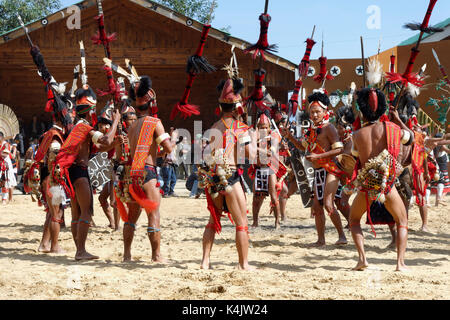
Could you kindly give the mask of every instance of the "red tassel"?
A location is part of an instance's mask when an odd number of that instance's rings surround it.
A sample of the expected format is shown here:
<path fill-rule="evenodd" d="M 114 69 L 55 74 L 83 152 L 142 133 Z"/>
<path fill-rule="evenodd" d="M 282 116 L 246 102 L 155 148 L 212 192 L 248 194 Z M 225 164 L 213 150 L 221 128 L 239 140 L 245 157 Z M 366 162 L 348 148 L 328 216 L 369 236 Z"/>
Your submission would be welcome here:
<path fill-rule="evenodd" d="M 158 203 L 153 201 L 149 200 L 143 190 L 138 185 L 132 184 L 130 185 L 129 186 L 129 191 L 134 200 L 143 208 L 145 209 L 148 214 L 158 208 Z"/>
<path fill-rule="evenodd" d="M 257 43 L 251 46 L 247 47 L 244 51 L 244 53 L 253 53 L 253 59 L 257 59 L 256 58 L 259 53 L 265 61 L 265 52 L 277 52 L 277 45 L 269 45 L 267 37 L 268 33 L 268 29 L 271 18 L 269 14 L 261 14 L 259 18 L 260 22 L 260 34 L 259 39 Z"/>
<path fill-rule="evenodd" d="M 300 63 L 298 68 L 300 77 L 304 77 L 307 75 L 310 63 L 310 56 L 313 46 L 317 43 L 312 39 L 308 38 L 306 41 L 307 44 L 304 56 Z"/>
<path fill-rule="evenodd" d="M 190 93 L 192 85 L 194 81 L 196 75 L 191 73 L 188 76 L 188 78 L 184 93 L 182 98 L 175 106 L 172 111 L 170 117 L 170 119 L 172 122 L 179 113 L 183 119 L 185 119 L 193 115 L 199 115 L 200 113 L 199 108 L 198 106 L 187 104 Z"/>
<path fill-rule="evenodd" d="M 379 121 L 382 122 L 390 121 L 388 116 L 385 114 L 384 114 L 380 117 Z"/>
<path fill-rule="evenodd" d="M 291 103 L 292 109 L 292 114 L 295 115 L 297 111 L 299 96 L 300 89 L 303 83 L 302 84 L 302 80 L 296 80 L 295 83 L 295 87 L 292 95 L 289 101 Z"/>
<path fill-rule="evenodd" d="M 114 189 L 114 194 L 116 201 L 117 208 L 123 221 L 124 222 L 128 222 L 128 213 L 123 203 L 119 198 L 117 195 L 115 190 Z"/>
<path fill-rule="evenodd" d="M 215 115 L 219 117 L 221 113 L 221 110 L 219 106 L 215 108 Z"/>
<path fill-rule="evenodd" d="M 320 67 L 320 71 L 318 75 L 313 78 L 313 80 L 318 82 L 321 83 L 322 83 L 325 78 L 325 74 L 326 76 L 326 80 L 332 80 L 335 78 L 329 74 L 327 74 L 327 58 L 322 56 L 322 57 L 319 58 Z"/>
<path fill-rule="evenodd" d="M 220 220 L 222 215 L 220 210 L 216 208 L 212 199 L 209 193 L 209 189 L 205 189 L 205 193 L 207 200 L 207 208 L 213 218 L 214 222 L 214 229 L 216 233 L 220 234 L 222 228 Z"/>

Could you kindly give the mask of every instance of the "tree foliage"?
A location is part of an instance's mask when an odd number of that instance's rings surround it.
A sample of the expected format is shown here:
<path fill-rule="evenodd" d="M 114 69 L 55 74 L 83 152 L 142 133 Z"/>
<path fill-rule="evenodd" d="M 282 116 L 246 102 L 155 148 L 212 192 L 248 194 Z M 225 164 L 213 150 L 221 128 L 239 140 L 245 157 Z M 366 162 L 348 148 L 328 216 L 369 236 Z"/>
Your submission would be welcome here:
<path fill-rule="evenodd" d="M 214 17 L 213 13 L 217 6 L 217 1 L 215 2 L 213 10 L 211 11 L 212 6 L 214 1 L 210 0 L 157 0 L 155 1 L 177 12 L 193 19 L 197 20 L 202 23 L 207 23 L 208 21 L 212 21 Z M 210 18 L 211 13 L 211 20 Z"/>
<path fill-rule="evenodd" d="M 20 26 L 17 16 L 19 13 L 25 24 L 26 24 L 35 20 L 43 18 L 60 9 L 61 5 L 59 0 L 0 0 L 0 34 L 7 32 Z"/>

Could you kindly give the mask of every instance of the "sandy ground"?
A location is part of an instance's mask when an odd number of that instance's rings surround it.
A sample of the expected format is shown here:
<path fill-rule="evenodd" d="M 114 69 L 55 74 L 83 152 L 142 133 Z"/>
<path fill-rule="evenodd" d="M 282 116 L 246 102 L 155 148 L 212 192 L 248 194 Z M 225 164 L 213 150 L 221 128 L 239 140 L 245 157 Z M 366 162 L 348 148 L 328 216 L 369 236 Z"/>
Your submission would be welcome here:
<path fill-rule="evenodd" d="M 301 209 L 300 196 L 293 196 L 288 203 L 288 219 L 280 230 L 274 230 L 272 217 L 268 216 L 269 204 L 267 199 L 262 209 L 261 228 L 251 230 L 251 246 L 248 260 L 259 269 L 253 272 L 236 271 L 237 255 L 234 242 L 234 228 L 228 220 L 223 219 L 223 233 L 217 236 L 211 257 L 213 270 L 199 270 L 202 251 L 202 234 L 208 218 L 205 199 L 189 199 L 186 191 L 181 189 L 185 182 L 179 181 L 177 192 L 182 197 L 162 199 L 162 254 L 171 261 L 168 265 L 152 263 L 150 245 L 146 232 L 147 218 L 141 215 L 133 246 L 133 263 L 122 263 L 122 232 L 113 232 L 106 227 L 107 221 L 96 198 L 94 219 L 98 227 L 89 231 L 87 250 L 100 256 L 100 260 L 79 263 L 74 260 L 75 248 L 69 228 L 64 229 L 60 236 L 62 246 L 66 253 L 62 255 L 41 254 L 36 251 L 41 237 L 44 213 L 28 196 L 16 195 L 12 204 L 0 207 L 0 299 L 390 299 L 448 299 L 450 295 L 449 277 L 450 229 L 449 221 L 450 201 L 448 207 L 432 208 L 429 217 L 430 233 L 420 233 L 420 215 L 415 205 L 410 213 L 408 247 L 405 260 L 411 271 L 405 273 L 395 272 L 396 252 L 386 248 L 390 241 L 390 234 L 387 226 L 377 226 L 377 239 L 370 232 L 370 226 L 364 226 L 369 269 L 358 273 L 350 269 L 356 264 L 357 254 L 350 232 L 346 231 L 349 244 L 343 247 L 334 246 L 338 234 L 327 217 L 326 244 L 324 248 L 308 248 L 308 244 L 316 241 L 316 233 L 309 209 Z M 66 210 L 66 221 L 70 224 L 70 210 Z"/>

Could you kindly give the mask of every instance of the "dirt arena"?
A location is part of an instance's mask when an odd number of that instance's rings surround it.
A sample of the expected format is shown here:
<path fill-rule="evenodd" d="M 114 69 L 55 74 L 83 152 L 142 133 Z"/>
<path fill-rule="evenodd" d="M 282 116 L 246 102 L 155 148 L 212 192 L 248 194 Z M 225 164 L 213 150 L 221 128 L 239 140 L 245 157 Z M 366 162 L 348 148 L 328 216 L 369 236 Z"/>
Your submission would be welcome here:
<path fill-rule="evenodd" d="M 350 271 L 356 263 L 357 254 L 350 232 L 346 231 L 349 245 L 336 247 L 337 234 L 328 217 L 326 234 L 327 246 L 320 248 L 308 248 L 309 244 L 316 241 L 316 233 L 309 209 L 302 209 L 299 195 L 293 196 L 288 203 L 288 219 L 279 231 L 273 228 L 273 218 L 268 216 L 269 202 L 267 198 L 261 211 L 261 227 L 251 230 L 250 263 L 258 268 L 255 272 L 236 271 L 237 257 L 234 241 L 234 228 L 227 219 L 223 219 L 223 232 L 217 236 L 211 258 L 213 270 L 199 270 L 202 251 L 202 234 L 208 218 L 205 199 L 188 199 L 186 190 L 181 190 L 185 182 L 179 181 L 176 191 L 181 197 L 162 199 L 162 253 L 169 261 L 168 265 L 151 263 L 151 251 L 145 228 L 147 221 L 145 214 L 140 217 L 132 250 L 133 262 L 122 263 L 123 244 L 121 231 L 115 233 L 106 227 L 107 221 L 96 198 L 94 219 L 98 227 L 90 229 L 87 244 L 88 251 L 101 257 L 97 261 L 79 262 L 74 261 L 75 248 L 69 228 L 63 229 L 60 235 L 61 245 L 67 254 L 55 255 L 38 253 L 37 249 L 41 238 L 44 213 L 28 196 L 15 195 L 13 203 L 0 208 L 0 299 L 297 299 L 448 299 L 450 295 L 450 229 L 448 216 L 450 207 L 449 197 L 447 197 L 448 207 L 431 208 L 429 215 L 430 234 L 419 232 L 421 218 L 415 205 L 410 212 L 408 247 L 406 254 L 406 263 L 411 269 L 405 273 L 395 272 L 396 252 L 386 248 L 391 240 L 387 226 L 376 226 L 377 239 L 370 232 L 370 226 L 364 225 L 369 269 L 360 272 Z M 66 222 L 69 227 L 71 217 L 69 208 L 66 212 Z"/>

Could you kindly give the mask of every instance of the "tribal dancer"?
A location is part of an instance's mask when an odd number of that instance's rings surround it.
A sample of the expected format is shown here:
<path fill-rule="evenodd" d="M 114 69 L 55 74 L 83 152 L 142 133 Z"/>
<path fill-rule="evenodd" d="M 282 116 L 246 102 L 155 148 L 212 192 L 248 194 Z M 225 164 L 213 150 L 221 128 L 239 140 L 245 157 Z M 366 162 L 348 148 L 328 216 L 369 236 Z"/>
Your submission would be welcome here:
<path fill-rule="evenodd" d="M 65 193 L 71 197 L 72 218 L 71 229 L 76 248 L 75 260 L 85 260 L 98 259 L 98 257 L 87 252 L 85 246 L 87 237 L 93 214 L 93 191 L 90 182 L 87 168 L 89 159 L 93 145 L 97 145 L 101 148 L 108 149 L 113 145 L 117 126 L 120 119 L 120 113 L 116 110 L 113 114 L 113 124 L 106 135 L 94 130 L 97 120 L 95 111 L 96 103 L 96 95 L 87 83 L 81 88 L 76 91 L 76 113 L 79 120 L 65 141 L 52 166 L 52 174 L 55 182 L 63 185 Z"/>
<path fill-rule="evenodd" d="M 131 101 L 128 100 L 124 106 L 124 108 L 122 111 L 122 133 L 124 136 L 124 143 L 123 148 L 119 143 L 115 148 L 115 156 L 113 159 L 113 185 L 115 188 L 118 184 L 119 178 L 119 167 L 122 166 L 121 169 L 128 162 L 129 156 L 129 143 L 127 135 L 128 135 L 128 130 L 137 119 L 136 111 L 131 105 L 130 107 Z M 118 231 L 120 222 L 120 215 L 118 210 L 116 201 L 114 196 L 114 209 L 113 207 L 115 225 L 114 226 L 114 231 Z"/>
<path fill-rule="evenodd" d="M 220 120 L 214 124 L 210 130 L 213 134 L 210 139 L 210 143 L 205 151 L 210 153 L 210 157 L 205 157 L 206 166 L 199 169 L 199 173 L 203 180 L 200 185 L 205 191 L 207 199 L 207 206 L 210 213 L 209 222 L 206 226 L 203 235 L 203 253 L 201 269 L 210 269 L 210 256 L 216 232 L 221 233 L 221 220 L 223 210 L 231 216 L 236 226 L 236 246 L 239 258 L 239 269 L 246 270 L 254 269 L 248 264 L 248 249 L 249 243 L 246 198 L 241 183 L 241 173 L 238 167 L 243 151 L 245 156 L 253 159 L 256 152 L 256 139 L 252 139 L 247 125 L 235 119 L 234 110 L 243 102 L 239 92 L 244 88 L 240 80 L 233 78 L 221 83 L 218 89 L 222 91 L 219 100 L 222 116 Z"/>
<path fill-rule="evenodd" d="M 159 119 L 148 115 L 153 105 L 156 105 L 156 95 L 153 89 L 150 77 L 142 76 L 139 81 L 132 85 L 129 90 L 129 97 L 136 101 L 137 120 L 127 128 L 130 150 L 130 156 L 127 163 L 122 171 L 118 185 L 115 189 L 115 194 L 118 210 L 124 222 L 123 234 L 124 242 L 124 261 L 131 261 L 131 248 L 137 221 L 143 208 L 147 212 L 148 226 L 147 231 L 152 249 L 152 262 L 164 262 L 160 252 L 160 243 L 161 237 L 160 228 L 160 213 L 159 209 L 161 198 L 157 176 L 156 160 L 159 146 L 163 148 L 165 153 L 171 153 L 176 143 L 171 141 L 170 136 L 165 131 L 162 123 Z M 124 207 L 126 202 L 128 210 Z"/>
<path fill-rule="evenodd" d="M 394 184 L 396 178 L 402 167 L 397 161 L 401 146 L 411 144 L 413 140 L 413 135 L 401 121 L 396 110 L 391 111 L 392 120 L 397 124 L 389 121 L 379 122 L 380 117 L 386 112 L 386 102 L 384 94 L 377 89 L 366 88 L 357 93 L 358 97 L 357 102 L 363 117 L 364 126 L 353 134 L 353 147 L 352 152 L 359 162 L 355 169 L 360 168 L 356 177 L 357 193 L 350 210 L 350 229 L 359 254 L 359 260 L 353 270 L 364 270 L 368 265 L 364 250 L 364 239 L 360 224 L 360 220 L 363 214 L 368 211 L 373 201 L 383 202 L 386 209 L 390 212 L 397 224 L 398 233 L 397 250 L 397 266 L 396 270 L 401 271 L 406 269 L 404 258 L 406 248 L 408 221 L 405 207 Z"/>
<path fill-rule="evenodd" d="M 0 132 L 0 190 L 2 194 L 2 204 L 8 204 L 11 191 L 17 184 L 17 182 L 14 174 L 13 167 L 11 159 L 11 146 L 6 140 L 4 136 L 3 132 Z"/>
<path fill-rule="evenodd" d="M 115 219 L 114 221 L 113 213 L 111 208 L 115 208 L 115 203 L 112 191 L 113 185 L 113 178 L 111 175 L 111 180 L 103 185 L 103 187 L 98 198 L 101 206 L 109 222 L 109 226 L 108 227 L 113 229 L 116 224 Z M 113 106 L 108 102 L 104 109 L 100 112 L 100 116 L 98 118 L 98 131 L 105 135 L 111 127 L 112 123 L 112 116 Z M 120 145 L 117 139 L 115 139 L 115 143 L 110 150 L 103 150 L 108 152 L 108 159 L 112 159 L 115 154 L 116 145 Z M 110 203 L 108 203 L 108 198 L 110 198 Z"/>
<path fill-rule="evenodd" d="M 278 198 L 281 185 L 277 181 L 277 177 L 276 173 L 270 165 L 273 152 L 276 152 L 276 148 L 272 148 L 271 143 L 272 139 L 276 139 L 272 133 L 269 118 L 265 113 L 261 114 L 257 123 L 258 133 L 258 152 L 257 163 L 250 168 L 249 173 L 250 177 L 254 180 L 254 192 L 252 204 L 253 223 L 252 227 L 258 227 L 258 217 L 260 209 L 266 196 L 269 195 L 271 199 L 271 206 L 274 212 L 275 220 L 275 227 L 277 230 L 280 226 L 280 217 L 281 219 L 280 204 Z"/>
<path fill-rule="evenodd" d="M 70 206 L 70 200 L 65 197 L 60 184 L 54 182 L 51 176 L 51 169 L 58 153 L 64 141 L 65 135 L 73 126 L 73 122 L 70 114 L 73 108 L 73 103 L 71 98 L 65 92 L 65 84 L 57 83 L 50 73 L 45 64 L 42 54 L 37 46 L 32 46 L 30 52 L 37 67 L 40 75 L 46 86 L 47 100 L 44 111 L 52 113 L 53 126 L 41 136 L 39 146 L 32 160 L 27 160 L 26 168 L 24 174 L 24 189 L 26 193 L 31 192 L 32 201 L 34 194 L 37 198 L 39 206 L 44 205 L 46 213 L 46 217 L 44 225 L 42 239 L 38 251 L 40 252 L 63 253 L 58 241 L 61 226 L 64 226 L 64 209 Z M 58 199 L 57 194 L 62 194 Z"/>
<path fill-rule="evenodd" d="M 52 200 L 55 188 L 59 189 L 60 192 L 62 187 L 51 183 L 50 169 L 64 141 L 64 136 L 67 130 L 60 115 L 55 112 L 53 116 L 53 125 L 51 129 L 44 133 L 41 140 L 33 162 L 24 172 L 24 187 L 26 192 L 32 192 L 32 194 L 37 194 L 39 205 L 43 204 L 46 212 L 47 212 L 43 230 L 43 236 L 38 251 L 46 253 L 64 253 L 60 247 L 58 241 L 60 229 L 63 222 L 64 209 L 70 206 L 70 200 L 63 196 L 60 203 L 54 204 Z M 40 166 L 40 174 L 38 172 Z"/>
<path fill-rule="evenodd" d="M 338 189 L 340 179 L 345 174 L 337 165 L 335 157 L 342 153 L 344 145 L 340 140 L 336 128 L 328 122 L 329 116 L 328 110 L 329 100 L 328 96 L 321 90 L 316 91 L 308 97 L 310 118 L 312 124 L 304 139 L 299 143 L 286 128 L 279 129 L 284 136 L 293 143 L 295 147 L 308 153 L 306 159 L 312 162 L 315 169 L 315 180 L 314 185 L 315 193 L 312 211 L 315 218 L 316 227 L 318 234 L 318 240 L 313 246 L 321 246 L 325 245 L 325 222 L 324 209 L 327 211 L 334 225 L 338 232 L 339 238 L 336 244 L 341 245 L 347 244 L 347 240 L 344 232 L 339 214 L 334 206 L 334 201 L 336 193 Z"/>

